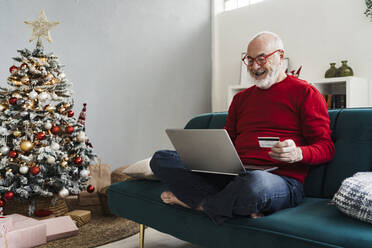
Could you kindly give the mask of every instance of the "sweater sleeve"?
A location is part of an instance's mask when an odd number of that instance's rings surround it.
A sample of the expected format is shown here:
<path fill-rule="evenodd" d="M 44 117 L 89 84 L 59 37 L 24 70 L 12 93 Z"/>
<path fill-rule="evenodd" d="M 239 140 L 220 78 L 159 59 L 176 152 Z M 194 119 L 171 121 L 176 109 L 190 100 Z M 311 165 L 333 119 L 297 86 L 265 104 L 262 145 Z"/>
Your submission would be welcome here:
<path fill-rule="evenodd" d="M 331 139 L 330 121 L 326 103 L 323 97 L 318 90 L 311 86 L 307 90 L 304 96 L 302 104 L 299 110 L 301 118 L 301 127 L 303 135 L 308 145 L 300 147 L 302 151 L 303 158 L 302 162 L 306 164 L 313 165 L 325 163 L 331 160 L 334 154 L 334 145 Z"/>
<path fill-rule="evenodd" d="M 238 104 L 237 103 L 238 95 L 239 94 L 235 95 L 230 105 L 228 112 L 228 114 L 224 128 L 228 133 L 233 143 L 235 144 L 235 139 L 237 136 L 236 124 L 237 120 L 237 111 L 236 109 Z"/>

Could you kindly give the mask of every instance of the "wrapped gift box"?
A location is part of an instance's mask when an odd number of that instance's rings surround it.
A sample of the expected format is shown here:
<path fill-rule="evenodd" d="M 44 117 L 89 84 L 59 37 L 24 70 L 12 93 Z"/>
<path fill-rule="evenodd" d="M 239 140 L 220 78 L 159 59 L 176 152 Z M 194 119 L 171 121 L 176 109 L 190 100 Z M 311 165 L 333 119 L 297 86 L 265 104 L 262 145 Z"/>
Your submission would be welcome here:
<path fill-rule="evenodd" d="M 74 220 L 75 221 L 77 226 L 80 227 L 85 224 L 89 222 L 91 218 L 91 212 L 87 210 L 76 210 L 66 213 L 66 216 L 70 216 L 72 220 Z"/>
<path fill-rule="evenodd" d="M 41 220 L 41 222 L 45 223 L 47 227 L 47 234 L 46 232 L 48 242 L 54 240 L 68 237 L 73 236 L 78 234 L 78 229 L 74 222 L 73 221 L 70 216 L 61 216 L 63 217 L 59 217 Z"/>
<path fill-rule="evenodd" d="M 5 236 L 0 238 L 0 247 L 6 247 L 5 244 L 7 243 L 9 248 L 26 248 L 33 247 L 47 243 L 46 235 L 47 231 L 46 230 L 46 224 L 40 221 L 24 216 L 17 214 L 5 215 L 6 218 L 10 218 L 12 222 L 12 226 Z"/>

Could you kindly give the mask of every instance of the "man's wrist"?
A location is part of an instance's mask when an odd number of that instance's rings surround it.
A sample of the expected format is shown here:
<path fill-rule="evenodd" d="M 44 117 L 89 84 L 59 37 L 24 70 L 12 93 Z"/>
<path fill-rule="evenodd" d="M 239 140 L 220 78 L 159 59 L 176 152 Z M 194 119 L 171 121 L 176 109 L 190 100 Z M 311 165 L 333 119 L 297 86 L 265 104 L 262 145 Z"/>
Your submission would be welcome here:
<path fill-rule="evenodd" d="M 303 160 L 302 149 L 300 147 L 296 147 L 297 151 L 297 160 L 294 162 L 299 162 Z"/>

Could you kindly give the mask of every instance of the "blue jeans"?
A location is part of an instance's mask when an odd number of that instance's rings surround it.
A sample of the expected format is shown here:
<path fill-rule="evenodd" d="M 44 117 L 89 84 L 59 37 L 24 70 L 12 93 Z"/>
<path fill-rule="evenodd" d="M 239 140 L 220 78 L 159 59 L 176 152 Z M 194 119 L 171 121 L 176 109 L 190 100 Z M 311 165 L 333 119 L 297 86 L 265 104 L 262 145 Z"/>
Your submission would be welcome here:
<path fill-rule="evenodd" d="M 154 173 L 169 189 L 177 198 L 192 208 L 195 209 L 202 206 L 206 214 L 217 224 L 221 224 L 224 220 L 238 216 L 247 216 L 253 213 L 259 213 L 269 214 L 279 210 L 296 206 L 303 200 L 303 187 L 302 183 L 295 179 L 277 175 L 267 172 L 258 170 L 248 171 L 237 176 L 190 172 L 184 167 L 178 155 L 175 151 L 166 150 L 156 151 L 150 162 L 151 169 Z"/>

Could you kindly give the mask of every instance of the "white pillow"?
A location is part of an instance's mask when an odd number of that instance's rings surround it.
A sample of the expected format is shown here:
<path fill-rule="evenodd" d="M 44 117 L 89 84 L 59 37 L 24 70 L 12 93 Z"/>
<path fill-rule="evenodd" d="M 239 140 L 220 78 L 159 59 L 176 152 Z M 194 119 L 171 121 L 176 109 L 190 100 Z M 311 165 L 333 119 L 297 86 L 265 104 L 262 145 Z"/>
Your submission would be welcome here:
<path fill-rule="evenodd" d="M 372 223 L 372 172 L 360 172 L 351 177 L 347 178 L 343 181 L 341 186 L 337 193 L 333 196 L 332 202 L 337 206 L 339 210 L 346 214 L 350 216 L 366 222 Z"/>
<path fill-rule="evenodd" d="M 151 157 L 137 162 L 124 169 L 122 172 L 125 174 L 129 175 L 129 176 L 141 179 L 157 180 L 157 179 L 152 171 L 150 167 L 150 163 Z"/>

